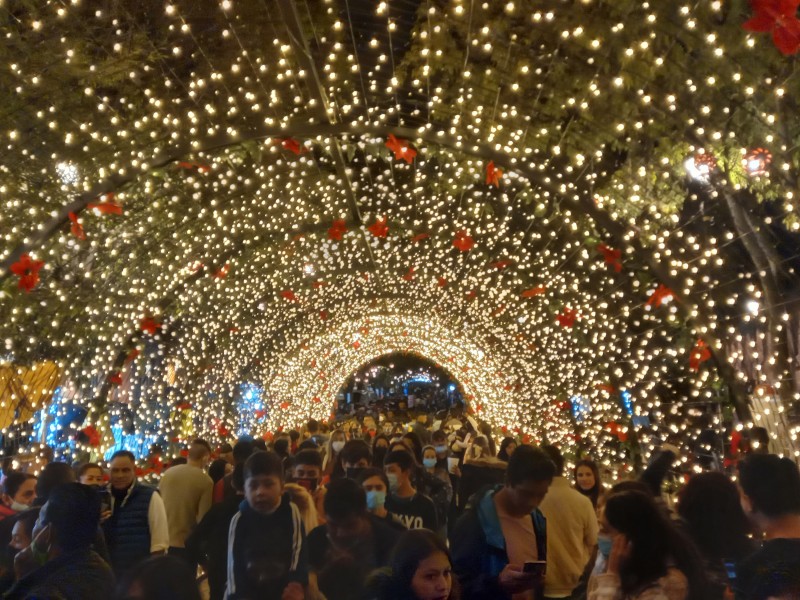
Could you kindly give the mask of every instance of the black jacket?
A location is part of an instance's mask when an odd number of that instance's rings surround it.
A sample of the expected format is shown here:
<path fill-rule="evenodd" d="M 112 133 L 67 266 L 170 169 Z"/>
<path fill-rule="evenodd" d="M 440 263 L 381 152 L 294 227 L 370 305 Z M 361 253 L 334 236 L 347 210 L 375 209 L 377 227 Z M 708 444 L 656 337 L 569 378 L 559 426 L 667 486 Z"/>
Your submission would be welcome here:
<path fill-rule="evenodd" d="M 114 579 L 111 569 L 94 550 L 83 550 L 62 555 L 52 560 L 21 579 L 2 597 L 6 600 L 107 600 L 113 597 Z"/>

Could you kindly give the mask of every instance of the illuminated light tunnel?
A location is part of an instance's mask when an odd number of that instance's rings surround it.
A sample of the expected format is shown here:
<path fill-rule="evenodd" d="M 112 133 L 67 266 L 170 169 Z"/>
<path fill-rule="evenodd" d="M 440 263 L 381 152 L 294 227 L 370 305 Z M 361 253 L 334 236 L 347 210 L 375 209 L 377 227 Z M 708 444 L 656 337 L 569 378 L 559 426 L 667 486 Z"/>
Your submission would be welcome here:
<path fill-rule="evenodd" d="M 121 420 L 134 437 L 180 442 L 195 434 L 219 441 L 245 428 L 259 434 L 328 416 L 337 387 L 360 365 L 387 352 L 408 351 L 447 366 L 462 382 L 471 411 L 499 430 L 562 443 L 603 444 L 609 437 L 639 443 L 644 454 L 670 434 L 695 438 L 710 414 L 717 429 L 765 425 L 780 452 L 797 452 L 797 252 L 800 223 L 796 187 L 797 146 L 784 136 L 798 126 L 797 111 L 777 106 L 787 62 L 767 38 L 742 31 L 743 14 L 720 21 L 716 2 L 683 8 L 672 3 L 590 2 L 585 11 L 555 0 L 529 12 L 511 3 L 409 3 L 269 1 L 137 3 L 130 0 L 100 12 L 78 3 L 54 10 L 32 4 L 9 27 L 0 82 L 13 98 L 0 120 L 5 154 L 0 176 L 0 337 L 9 374 L 1 391 L 12 418 L 3 431 L 18 440 L 32 434 L 28 392 L 18 384 L 36 363 L 58 364 L 64 415 L 85 414 L 67 424 L 75 449 L 99 452 L 121 443 L 113 429 Z M 243 421 L 237 407 L 247 385 L 262 391 Z M 35 42 L 25 24 L 36 22 Z M 578 420 L 571 399 L 581 398 Z"/>

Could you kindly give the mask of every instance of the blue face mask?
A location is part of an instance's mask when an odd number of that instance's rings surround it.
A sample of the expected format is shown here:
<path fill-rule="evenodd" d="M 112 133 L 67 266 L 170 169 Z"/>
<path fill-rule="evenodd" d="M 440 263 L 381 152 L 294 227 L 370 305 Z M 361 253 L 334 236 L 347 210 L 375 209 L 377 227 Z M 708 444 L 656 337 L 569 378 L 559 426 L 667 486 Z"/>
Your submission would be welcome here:
<path fill-rule="evenodd" d="M 436 466 L 437 460 L 436 458 L 424 458 L 423 461 L 423 465 L 427 468 L 432 468 Z"/>
<path fill-rule="evenodd" d="M 371 512 L 379 508 L 384 506 L 386 498 L 386 491 L 371 490 L 366 492 L 367 507 Z"/>
<path fill-rule="evenodd" d="M 394 473 L 388 473 L 386 474 L 389 484 L 389 491 L 392 493 L 396 493 L 399 487 L 399 483 L 397 475 Z"/>
<path fill-rule="evenodd" d="M 598 549 L 601 554 L 607 559 L 610 555 L 613 543 L 613 539 L 609 536 L 604 535 L 600 535 L 598 538 Z"/>

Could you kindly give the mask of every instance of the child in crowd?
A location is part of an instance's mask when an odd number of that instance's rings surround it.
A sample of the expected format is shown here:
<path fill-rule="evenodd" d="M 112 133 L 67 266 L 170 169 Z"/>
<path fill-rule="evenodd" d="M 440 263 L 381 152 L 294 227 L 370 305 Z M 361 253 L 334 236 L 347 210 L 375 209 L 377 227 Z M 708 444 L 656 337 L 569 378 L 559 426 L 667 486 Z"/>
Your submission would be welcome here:
<path fill-rule="evenodd" d="M 229 535 L 228 579 L 225 600 L 250 600 L 256 598 L 264 600 L 303 600 L 308 579 L 306 551 L 304 543 L 305 533 L 301 513 L 284 492 L 283 463 L 281 457 L 271 451 L 265 452 L 257 451 L 248 458 L 244 466 L 245 490 L 245 499 L 241 504 L 239 512 L 231 520 Z"/>

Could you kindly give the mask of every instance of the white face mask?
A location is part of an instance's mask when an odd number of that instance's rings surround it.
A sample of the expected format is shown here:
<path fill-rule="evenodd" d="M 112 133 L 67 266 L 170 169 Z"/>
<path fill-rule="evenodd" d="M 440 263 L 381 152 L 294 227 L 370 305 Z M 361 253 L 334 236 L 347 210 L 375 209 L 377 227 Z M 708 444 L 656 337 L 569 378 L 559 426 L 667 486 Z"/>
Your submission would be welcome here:
<path fill-rule="evenodd" d="M 333 441 L 331 445 L 334 452 L 339 453 L 343 448 L 346 442 L 342 441 Z"/>
<path fill-rule="evenodd" d="M 19 503 L 15 501 L 12 501 L 10 508 L 15 511 L 20 512 L 25 511 L 30 509 L 30 506 L 25 504 Z"/>

